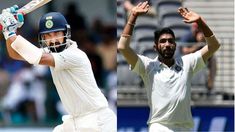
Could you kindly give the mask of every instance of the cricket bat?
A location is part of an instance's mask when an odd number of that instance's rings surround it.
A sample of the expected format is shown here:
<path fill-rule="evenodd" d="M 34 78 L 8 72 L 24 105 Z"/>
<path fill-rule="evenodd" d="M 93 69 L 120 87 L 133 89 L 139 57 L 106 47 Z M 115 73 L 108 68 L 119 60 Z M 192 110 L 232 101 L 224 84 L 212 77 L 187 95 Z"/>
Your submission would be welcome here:
<path fill-rule="evenodd" d="M 42 6 L 46 4 L 52 0 L 33 0 L 31 1 L 24 6 L 18 10 L 18 12 L 23 14 L 24 15 L 28 14 L 29 13 Z M 0 30 L 2 30 L 2 26 L 0 24 Z"/>

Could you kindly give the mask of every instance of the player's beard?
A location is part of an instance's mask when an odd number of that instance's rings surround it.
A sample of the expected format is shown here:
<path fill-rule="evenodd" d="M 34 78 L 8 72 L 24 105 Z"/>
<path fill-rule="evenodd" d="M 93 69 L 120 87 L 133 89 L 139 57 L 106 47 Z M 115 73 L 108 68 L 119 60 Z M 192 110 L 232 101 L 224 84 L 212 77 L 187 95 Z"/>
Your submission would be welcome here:
<path fill-rule="evenodd" d="M 158 49 L 157 47 L 157 50 L 161 58 L 166 59 L 172 59 L 174 55 L 175 51 L 175 48 L 167 47 L 163 49 Z"/>
<path fill-rule="evenodd" d="M 66 44 L 62 45 L 61 44 L 60 42 L 56 42 L 54 43 L 50 43 L 49 51 L 50 50 L 52 52 L 61 52 L 66 48 Z M 55 47 L 50 47 L 53 46 Z"/>

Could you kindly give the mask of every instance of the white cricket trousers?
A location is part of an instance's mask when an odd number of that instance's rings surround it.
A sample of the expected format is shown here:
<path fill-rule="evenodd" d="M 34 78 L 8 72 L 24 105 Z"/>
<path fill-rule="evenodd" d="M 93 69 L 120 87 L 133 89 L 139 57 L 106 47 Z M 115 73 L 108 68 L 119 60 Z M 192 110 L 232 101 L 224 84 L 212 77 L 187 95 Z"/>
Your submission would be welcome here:
<path fill-rule="evenodd" d="M 85 116 L 73 117 L 69 115 L 63 116 L 62 118 L 63 122 L 62 124 L 55 127 L 53 131 L 54 132 L 117 132 L 117 118 L 113 111 L 112 110 L 108 108 L 105 108 L 86 115 Z"/>
<path fill-rule="evenodd" d="M 149 132 L 190 132 L 190 129 L 184 128 L 176 128 L 168 127 L 158 123 L 154 123 L 150 124 L 149 128 Z"/>

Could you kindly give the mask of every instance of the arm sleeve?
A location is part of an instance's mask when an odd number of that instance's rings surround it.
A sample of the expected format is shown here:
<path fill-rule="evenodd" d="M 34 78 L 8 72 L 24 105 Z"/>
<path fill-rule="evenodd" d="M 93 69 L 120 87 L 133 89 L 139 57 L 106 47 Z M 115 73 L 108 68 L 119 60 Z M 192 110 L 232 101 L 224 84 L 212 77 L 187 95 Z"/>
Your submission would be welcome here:
<path fill-rule="evenodd" d="M 24 38 L 22 36 L 18 35 L 15 40 L 11 43 L 11 47 L 25 60 L 29 63 L 31 64 L 38 65 L 42 56 L 42 53 L 40 49 L 28 41 Z"/>
<path fill-rule="evenodd" d="M 77 52 L 74 50 L 68 50 L 70 51 L 65 51 L 58 53 L 52 53 L 53 59 L 54 57 L 55 65 L 54 69 L 57 70 L 69 69 L 82 66 L 85 62 L 84 62 L 87 58 L 86 54 L 81 51 L 82 52 Z"/>
<path fill-rule="evenodd" d="M 133 69 L 132 70 L 134 72 L 138 74 L 139 75 L 143 75 L 146 71 L 148 63 L 149 62 L 147 57 L 141 56 L 143 55 L 138 55 L 138 59 Z M 131 69 L 131 65 L 130 68 Z"/>
<path fill-rule="evenodd" d="M 200 51 L 197 51 L 197 52 L 190 54 L 188 60 L 190 64 L 190 67 L 193 73 L 193 75 L 200 70 L 204 68 L 206 64 L 205 63 L 203 59 Z"/>

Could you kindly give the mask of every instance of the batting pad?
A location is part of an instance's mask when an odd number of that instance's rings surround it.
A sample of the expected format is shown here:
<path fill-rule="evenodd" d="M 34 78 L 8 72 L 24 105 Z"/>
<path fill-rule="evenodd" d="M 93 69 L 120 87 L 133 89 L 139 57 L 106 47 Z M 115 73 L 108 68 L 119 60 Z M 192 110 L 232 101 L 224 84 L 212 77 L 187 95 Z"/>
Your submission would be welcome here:
<path fill-rule="evenodd" d="M 18 35 L 16 39 L 11 45 L 12 48 L 25 59 L 28 63 L 36 65 L 39 64 L 40 58 L 41 60 L 42 52 L 39 48 L 38 48 L 22 37 L 23 36 Z"/>

